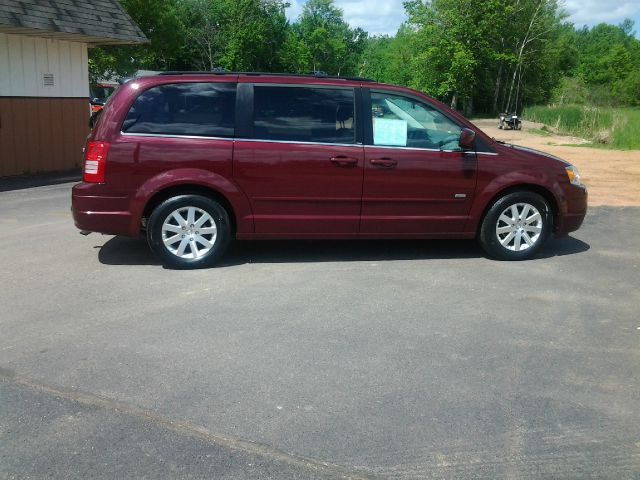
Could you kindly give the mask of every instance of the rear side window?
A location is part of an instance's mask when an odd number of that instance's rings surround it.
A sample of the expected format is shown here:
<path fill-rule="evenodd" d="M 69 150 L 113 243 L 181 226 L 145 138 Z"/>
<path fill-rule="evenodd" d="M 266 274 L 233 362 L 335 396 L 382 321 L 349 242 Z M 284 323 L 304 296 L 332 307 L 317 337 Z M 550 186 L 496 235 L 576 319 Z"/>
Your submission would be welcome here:
<path fill-rule="evenodd" d="M 323 143 L 351 144 L 355 143 L 354 89 L 342 89 L 302 87 L 254 86 L 254 135 L 256 139 L 283 141 Z"/>
<path fill-rule="evenodd" d="M 206 83 L 182 83 L 158 86 L 145 91 L 136 99 L 123 124 L 122 131 L 126 133 L 180 135 L 218 137 L 234 137 L 236 85 L 230 84 Z"/>

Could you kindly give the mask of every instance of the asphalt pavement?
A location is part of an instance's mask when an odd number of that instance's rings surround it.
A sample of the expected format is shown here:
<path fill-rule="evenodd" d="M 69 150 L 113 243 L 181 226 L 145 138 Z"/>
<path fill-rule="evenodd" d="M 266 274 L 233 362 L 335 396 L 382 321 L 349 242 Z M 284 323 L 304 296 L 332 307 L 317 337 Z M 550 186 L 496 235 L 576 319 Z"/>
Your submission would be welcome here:
<path fill-rule="evenodd" d="M 550 242 L 536 260 L 516 263 L 487 260 L 473 241 L 237 242 L 221 267 L 197 271 L 173 271 L 160 266 L 141 239 L 77 234 L 69 212 L 71 183 L 24 188 L 6 187 L 0 196 L 0 478 L 452 478 L 589 478 L 640 479 L 640 252 L 640 208 L 593 208 L 580 232 Z"/>

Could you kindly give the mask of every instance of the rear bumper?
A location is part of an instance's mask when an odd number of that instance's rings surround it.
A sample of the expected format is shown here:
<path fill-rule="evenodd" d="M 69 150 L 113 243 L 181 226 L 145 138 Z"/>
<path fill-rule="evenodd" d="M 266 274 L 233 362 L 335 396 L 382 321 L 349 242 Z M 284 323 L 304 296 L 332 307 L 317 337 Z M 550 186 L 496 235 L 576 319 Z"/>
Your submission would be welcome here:
<path fill-rule="evenodd" d="M 136 236 L 140 230 L 129 209 L 129 197 L 111 196 L 94 192 L 96 185 L 80 183 L 74 186 L 72 192 L 72 210 L 75 226 L 80 230 L 115 235 Z"/>

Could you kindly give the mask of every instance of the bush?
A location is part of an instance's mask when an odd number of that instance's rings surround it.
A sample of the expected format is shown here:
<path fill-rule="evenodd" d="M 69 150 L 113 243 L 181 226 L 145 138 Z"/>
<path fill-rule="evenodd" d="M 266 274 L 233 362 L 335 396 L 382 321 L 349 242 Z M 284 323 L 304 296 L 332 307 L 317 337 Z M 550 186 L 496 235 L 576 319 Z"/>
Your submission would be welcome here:
<path fill-rule="evenodd" d="M 618 98 L 620 104 L 635 106 L 640 106 L 640 70 L 636 70 L 631 72 L 628 77 L 615 83 L 613 90 Z"/>
<path fill-rule="evenodd" d="M 581 78 L 565 77 L 561 79 L 559 86 L 552 91 L 552 103 L 563 105 L 566 104 L 582 105 L 586 103 L 588 93 L 587 88 L 584 82 Z"/>
<path fill-rule="evenodd" d="M 584 138 L 594 143 L 620 149 L 640 149 L 640 137 L 637 133 L 640 129 L 640 109 L 626 108 L 607 108 L 576 105 L 555 105 L 553 106 L 538 106 L 526 108 L 523 115 L 526 119 L 547 125 L 555 129 L 559 132 Z"/>

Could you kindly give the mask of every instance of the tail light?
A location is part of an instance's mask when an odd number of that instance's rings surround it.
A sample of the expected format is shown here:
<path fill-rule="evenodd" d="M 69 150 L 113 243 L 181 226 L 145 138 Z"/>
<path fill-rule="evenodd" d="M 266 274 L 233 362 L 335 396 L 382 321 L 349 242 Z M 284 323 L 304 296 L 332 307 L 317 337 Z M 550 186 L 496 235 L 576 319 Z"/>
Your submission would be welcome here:
<path fill-rule="evenodd" d="M 89 183 L 104 183 L 105 179 L 105 171 L 107 156 L 109 148 L 109 143 L 93 141 L 89 141 L 86 146 L 85 150 L 84 165 L 84 170 L 83 181 Z"/>

